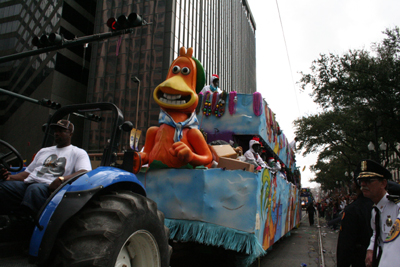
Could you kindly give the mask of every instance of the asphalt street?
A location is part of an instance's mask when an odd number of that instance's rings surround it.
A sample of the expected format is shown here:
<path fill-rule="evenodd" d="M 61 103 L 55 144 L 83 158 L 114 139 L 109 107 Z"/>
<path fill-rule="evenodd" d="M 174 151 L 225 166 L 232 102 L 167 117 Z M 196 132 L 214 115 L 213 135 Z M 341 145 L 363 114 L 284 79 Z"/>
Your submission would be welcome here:
<path fill-rule="evenodd" d="M 299 228 L 292 230 L 290 236 L 284 237 L 276 243 L 268 250 L 266 255 L 256 260 L 250 267 L 298 267 L 302 266 L 313 267 L 336 267 L 336 249 L 338 232 L 333 230 L 326 226 L 326 221 L 323 219 L 315 220 L 315 225 L 309 226 L 308 217 L 305 212 L 302 212 L 302 219 Z M 232 267 L 237 266 L 237 253 L 217 248 L 191 243 L 178 244 L 174 244 L 174 251 L 171 260 L 171 267 L 205 267 Z M 319 236 L 321 236 L 322 247 L 319 246 Z"/>
<path fill-rule="evenodd" d="M 313 267 L 336 267 L 336 248 L 338 235 L 338 231 L 334 231 L 326 226 L 326 221 L 323 219 L 316 220 L 313 226 L 309 225 L 307 213 L 303 212 L 301 223 L 298 229 L 292 229 L 290 236 L 284 238 L 273 245 L 271 249 L 269 249 L 266 255 L 252 264 L 251 267 L 298 267 L 302 266 Z M 322 249 L 319 245 L 319 229 L 321 234 Z M 322 256 L 320 255 L 322 250 Z"/>

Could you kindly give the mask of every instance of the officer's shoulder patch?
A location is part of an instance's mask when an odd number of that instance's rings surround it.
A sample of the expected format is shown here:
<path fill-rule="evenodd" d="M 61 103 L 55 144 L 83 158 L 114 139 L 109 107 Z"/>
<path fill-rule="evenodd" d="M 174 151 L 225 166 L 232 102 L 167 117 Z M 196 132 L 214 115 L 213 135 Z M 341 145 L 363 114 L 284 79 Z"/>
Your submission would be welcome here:
<path fill-rule="evenodd" d="M 345 216 L 345 212 L 343 212 L 343 214 L 341 220 L 343 220 Z M 340 231 L 344 230 L 342 229 L 342 225 L 341 223 L 339 230 Z"/>
<path fill-rule="evenodd" d="M 389 233 L 384 242 L 387 243 L 394 241 L 399 235 L 400 231 L 400 219 L 398 218 L 397 218 Z"/>

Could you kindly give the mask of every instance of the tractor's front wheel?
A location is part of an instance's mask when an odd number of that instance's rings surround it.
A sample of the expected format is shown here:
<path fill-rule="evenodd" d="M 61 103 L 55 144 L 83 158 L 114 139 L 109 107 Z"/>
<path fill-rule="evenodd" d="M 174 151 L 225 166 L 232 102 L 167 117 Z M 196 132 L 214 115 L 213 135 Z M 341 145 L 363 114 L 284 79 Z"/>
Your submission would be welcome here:
<path fill-rule="evenodd" d="M 164 225 L 164 215 L 158 210 L 155 202 L 137 194 L 127 191 L 122 191 L 99 196 L 92 200 L 79 212 L 66 223 L 62 228 L 56 244 L 53 266 L 102 266 L 129 267 L 133 266 L 148 267 L 168 267 L 172 249 L 168 244 L 169 229 Z"/>

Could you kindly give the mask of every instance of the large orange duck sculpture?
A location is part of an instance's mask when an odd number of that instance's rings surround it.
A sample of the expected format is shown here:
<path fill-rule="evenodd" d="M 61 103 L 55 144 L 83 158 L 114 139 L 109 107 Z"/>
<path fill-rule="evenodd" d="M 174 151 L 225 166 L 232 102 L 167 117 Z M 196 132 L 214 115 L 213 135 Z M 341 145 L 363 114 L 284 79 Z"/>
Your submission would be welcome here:
<path fill-rule="evenodd" d="M 153 93 L 153 97 L 156 102 L 161 108 L 159 119 L 160 127 L 154 126 L 149 128 L 147 132 L 143 151 L 135 154 L 134 159 L 134 173 L 139 172 L 142 165 L 147 164 L 152 168 L 152 162 L 160 162 L 170 168 L 180 168 L 189 164 L 193 167 L 200 166 L 209 166 L 212 161 L 212 154 L 202 134 L 198 128 L 198 123 L 195 111 L 199 100 L 197 94 L 203 87 L 205 83 L 205 75 L 204 70 L 200 62 L 196 59 L 192 57 L 193 52 L 193 48 L 189 48 L 186 52 L 186 47 L 181 47 L 179 57 L 174 60 L 171 65 L 166 80 L 155 88 Z"/>

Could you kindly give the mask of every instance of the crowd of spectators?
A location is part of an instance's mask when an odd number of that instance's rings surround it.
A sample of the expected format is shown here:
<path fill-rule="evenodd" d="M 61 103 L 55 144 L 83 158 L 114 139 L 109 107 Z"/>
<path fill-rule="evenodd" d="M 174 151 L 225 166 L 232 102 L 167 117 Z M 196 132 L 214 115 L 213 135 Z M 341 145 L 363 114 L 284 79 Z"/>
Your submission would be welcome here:
<path fill-rule="evenodd" d="M 320 218 L 324 218 L 327 222 L 327 226 L 336 231 L 340 224 L 341 215 L 345 207 L 356 199 L 357 195 L 354 193 L 349 194 L 337 193 L 332 193 L 316 203 L 316 207 Z"/>

